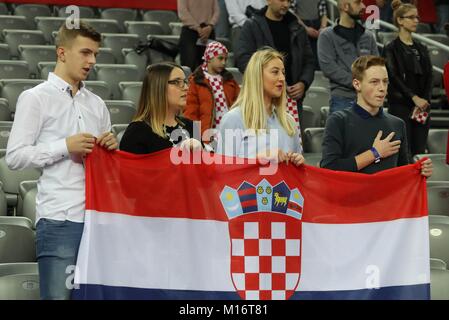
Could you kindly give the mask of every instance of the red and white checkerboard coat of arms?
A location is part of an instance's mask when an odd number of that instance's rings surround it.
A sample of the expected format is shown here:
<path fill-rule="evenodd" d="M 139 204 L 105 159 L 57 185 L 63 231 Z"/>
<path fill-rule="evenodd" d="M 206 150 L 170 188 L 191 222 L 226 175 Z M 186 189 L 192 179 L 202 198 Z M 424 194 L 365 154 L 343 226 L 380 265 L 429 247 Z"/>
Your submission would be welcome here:
<path fill-rule="evenodd" d="M 290 190 L 284 181 L 273 187 L 264 179 L 256 186 L 244 181 L 237 190 L 225 186 L 221 194 L 221 201 L 229 218 L 229 227 L 231 246 L 231 259 L 230 272 L 235 289 L 242 299 L 255 300 L 266 300 L 289 299 L 295 292 L 300 280 L 301 270 L 301 246 L 302 224 L 301 219 L 304 200 L 298 189 Z"/>

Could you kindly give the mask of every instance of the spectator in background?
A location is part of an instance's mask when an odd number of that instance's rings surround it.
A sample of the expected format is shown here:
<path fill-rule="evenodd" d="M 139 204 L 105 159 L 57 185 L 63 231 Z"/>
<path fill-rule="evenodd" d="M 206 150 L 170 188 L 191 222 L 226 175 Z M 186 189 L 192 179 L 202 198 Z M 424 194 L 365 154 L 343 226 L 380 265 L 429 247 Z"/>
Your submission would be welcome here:
<path fill-rule="evenodd" d="M 421 154 L 425 153 L 427 138 L 430 125 L 430 117 L 423 116 L 430 111 L 430 103 L 432 88 L 432 66 L 429 54 L 426 46 L 417 41 L 412 38 L 412 32 L 415 32 L 419 21 L 417 8 L 411 4 L 404 4 L 399 0 L 393 0 L 392 5 L 394 12 L 394 23 L 399 29 L 399 36 L 384 47 L 384 55 L 387 61 L 387 67 L 391 84 L 388 91 L 389 113 L 402 119 L 406 125 L 409 148 L 409 155 Z"/>
<path fill-rule="evenodd" d="M 418 13 L 420 17 L 420 23 L 426 24 L 430 25 L 431 29 L 435 32 L 435 26 L 438 20 L 436 9 L 435 2 L 434 0 L 405 0 L 404 3 L 408 3 L 413 5 L 417 7 Z"/>
<path fill-rule="evenodd" d="M 266 5 L 266 0 L 225 0 L 225 2 L 229 17 L 229 21 L 231 25 L 231 39 L 233 47 L 233 51 L 236 52 L 236 44 L 240 34 L 241 29 L 246 21 L 251 17 L 255 9 L 258 10 L 262 8 Z"/>
<path fill-rule="evenodd" d="M 435 4 L 437 13 L 438 21 L 437 28 L 437 32 L 443 33 L 444 35 L 445 31 L 444 25 L 445 26 L 448 22 L 449 24 L 449 0 L 434 0 Z"/>
<path fill-rule="evenodd" d="M 201 59 L 206 47 L 208 40 L 215 39 L 215 35 L 214 28 L 218 21 L 220 12 L 217 0 L 177 0 L 178 15 L 183 25 L 181 32 L 179 43 L 181 65 L 190 67 L 191 70 L 195 70 L 201 63 Z"/>
<path fill-rule="evenodd" d="M 327 7 L 326 0 L 296 0 L 296 7 L 295 11 L 299 17 L 306 26 L 307 33 L 309 37 L 309 42 L 310 42 L 315 59 L 315 66 L 318 71 L 319 69 L 318 59 L 317 52 L 317 41 L 319 34 L 323 29 L 327 27 L 328 21 Z"/>
<path fill-rule="evenodd" d="M 225 2 L 225 0 L 218 0 L 219 8 L 220 12 L 219 19 L 216 25 L 215 29 L 215 33 L 217 38 L 229 38 L 230 34 L 230 30 L 229 17 Z"/>
<path fill-rule="evenodd" d="M 332 27 L 328 27 L 320 33 L 318 40 L 318 58 L 320 67 L 324 74 L 330 81 L 331 90 L 330 109 L 330 113 L 350 107 L 354 102 L 356 95 L 352 83 L 351 65 L 359 56 L 366 55 L 379 55 L 376 42 L 373 34 L 367 30 L 358 22 L 365 10 L 365 6 L 361 0 L 338 0 L 338 5 L 340 16 L 336 26 Z"/>
<path fill-rule="evenodd" d="M 267 0 L 267 6 L 255 13 L 244 25 L 241 32 L 235 54 L 236 63 L 240 71 L 244 72 L 249 61 L 254 52 L 263 47 L 268 46 L 277 50 L 285 55 L 285 66 L 287 89 L 287 93 L 298 112 L 301 120 L 302 106 L 302 102 L 306 92 L 313 80 L 314 76 L 315 63 L 305 27 L 298 22 L 298 18 L 289 11 L 290 0 Z"/>
<path fill-rule="evenodd" d="M 446 93 L 446 96 L 449 97 L 449 62 L 445 65 L 444 72 L 444 85 Z M 449 131 L 448 134 L 448 139 L 447 152 L 446 161 L 448 165 L 449 163 Z"/>
<path fill-rule="evenodd" d="M 189 86 L 187 96 L 187 104 L 184 112 L 184 116 L 189 119 L 195 121 L 201 121 L 201 136 L 205 142 L 210 142 L 209 137 L 203 137 L 203 133 L 208 129 L 217 127 L 223 117 L 234 103 L 239 93 L 240 89 L 238 84 L 234 79 L 231 73 L 225 69 L 228 52 L 227 48 L 222 44 L 218 42 L 210 42 L 207 47 L 203 57 L 204 63 L 193 72 L 189 78 Z"/>
<path fill-rule="evenodd" d="M 391 5 L 391 0 L 376 0 L 376 4 L 379 8 L 380 12 L 380 20 L 382 20 L 386 22 L 391 23 L 393 22 L 393 11 Z M 380 30 L 380 31 L 387 32 L 391 32 L 391 30 L 389 29 L 383 28 L 381 25 Z"/>

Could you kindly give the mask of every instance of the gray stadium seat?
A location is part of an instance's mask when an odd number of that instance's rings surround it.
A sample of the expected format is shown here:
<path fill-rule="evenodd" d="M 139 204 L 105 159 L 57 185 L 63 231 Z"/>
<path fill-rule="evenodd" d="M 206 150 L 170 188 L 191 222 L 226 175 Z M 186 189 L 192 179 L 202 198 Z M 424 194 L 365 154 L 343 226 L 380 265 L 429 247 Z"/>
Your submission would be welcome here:
<path fill-rule="evenodd" d="M 165 35 L 166 33 L 165 31 L 159 22 L 155 21 L 125 21 L 126 32 L 130 34 L 137 34 L 139 38 L 140 41 L 146 42 L 148 34 Z"/>
<path fill-rule="evenodd" d="M 235 68 L 226 68 L 226 70 L 230 72 L 233 76 L 235 81 L 240 85 L 242 84 L 243 78 L 243 74 L 238 70 L 240 69 L 233 67 Z"/>
<path fill-rule="evenodd" d="M 125 32 L 125 28 L 124 23 L 126 21 L 133 21 L 137 20 L 138 12 L 138 11 L 134 9 L 116 8 L 108 8 L 101 11 L 100 15 L 102 19 L 110 19 L 115 20 L 118 22 L 122 32 Z"/>
<path fill-rule="evenodd" d="M 0 60 L 9 60 L 11 59 L 10 48 L 9 50 L 9 45 L 4 43 L 0 43 Z"/>
<path fill-rule="evenodd" d="M 9 108 L 8 100 L 4 98 L 0 98 L 0 121 L 12 121 L 11 114 L 11 112 Z"/>
<path fill-rule="evenodd" d="M 124 62 L 125 64 L 129 64 L 136 65 L 138 70 L 139 76 L 139 81 L 143 80 L 146 73 L 146 70 L 148 62 L 148 57 L 145 53 L 139 54 L 134 50 L 129 48 L 126 48 L 122 49 L 122 54 L 124 58 Z"/>
<path fill-rule="evenodd" d="M 320 111 L 317 111 L 317 109 L 313 109 L 312 107 L 305 105 L 303 107 L 301 123 L 303 131 L 307 128 L 319 127 L 320 125 Z"/>
<path fill-rule="evenodd" d="M 86 88 L 90 91 L 97 95 L 104 100 L 111 99 L 111 90 L 107 82 L 103 81 L 85 81 Z"/>
<path fill-rule="evenodd" d="M 8 60 L 0 60 L 0 79 L 11 79 L 24 78 L 26 79 L 30 77 L 29 65 L 26 61 Z"/>
<path fill-rule="evenodd" d="M 319 113 L 322 106 L 327 106 L 329 105 L 330 95 L 329 90 L 321 87 L 310 87 L 306 93 L 305 100 L 304 98 L 303 104 L 311 107 L 318 110 Z"/>
<path fill-rule="evenodd" d="M 421 35 L 427 38 L 441 43 L 447 46 L 449 46 L 449 38 L 447 35 L 441 34 L 428 33 L 428 34 Z"/>
<path fill-rule="evenodd" d="M 321 153 L 322 151 L 322 144 L 324 133 L 324 128 L 320 128 L 316 127 L 317 128 L 308 128 L 304 129 L 304 136 L 302 140 L 303 140 L 304 146 L 304 152 L 311 153 Z"/>
<path fill-rule="evenodd" d="M 11 121 L 0 121 L 0 149 L 6 149 L 8 140 L 12 126 L 13 122 Z"/>
<path fill-rule="evenodd" d="M 431 269 L 431 276 L 430 274 L 431 282 L 431 300 L 449 300 L 449 270 L 445 270 Z"/>
<path fill-rule="evenodd" d="M 11 30 L 30 30 L 34 29 L 27 23 L 27 19 L 23 16 L 0 15 L 0 39 L 4 39 L 4 36 L 2 30 L 10 29 Z"/>
<path fill-rule="evenodd" d="M 116 63 L 116 59 L 112 49 L 111 48 L 107 48 L 101 47 L 99 50 L 98 54 L 96 57 L 96 63 L 99 64 L 112 64 Z M 91 72 L 93 71 L 92 69 Z"/>
<path fill-rule="evenodd" d="M 325 77 L 322 71 L 315 71 L 314 78 L 313 83 L 312 81 L 311 87 L 321 87 L 326 89 L 330 88 L 330 84 L 329 79 Z"/>
<path fill-rule="evenodd" d="M 37 180 L 28 180 L 20 182 L 19 187 L 18 201 L 17 208 L 17 215 L 22 215 L 23 209 L 23 204 L 25 196 L 29 191 L 33 189 L 37 189 Z M 33 221 L 33 226 L 34 224 L 34 219 Z"/>
<path fill-rule="evenodd" d="M 329 116 L 330 109 L 329 106 L 323 106 L 320 111 L 321 119 L 321 126 L 325 127 L 325 126 L 327 119 Z"/>
<path fill-rule="evenodd" d="M 93 68 L 95 68 L 97 79 L 101 81 L 107 81 L 111 89 L 112 95 L 112 100 L 121 100 L 121 95 L 119 90 L 118 83 L 122 81 L 139 81 L 139 74 L 136 65 L 104 64 L 98 64 Z"/>
<path fill-rule="evenodd" d="M 434 47 L 428 47 L 428 49 L 432 64 L 433 65 L 439 68 L 444 69 L 445 64 L 449 61 L 449 52 L 443 51 L 442 49 Z"/>
<path fill-rule="evenodd" d="M 6 224 L 0 224 L 0 245 L 0 263 L 21 262 L 32 262 L 36 261 L 35 242 L 35 235 L 33 230 L 27 227 L 17 225 L 4 223 Z"/>
<path fill-rule="evenodd" d="M 176 12 L 172 11 L 162 10 L 149 10 L 143 13 L 143 21 L 155 21 L 160 22 L 165 31 L 165 34 L 170 34 L 171 30 L 169 24 L 171 22 L 179 22 L 179 20 Z"/>
<path fill-rule="evenodd" d="M 29 22 L 30 27 L 34 28 L 36 27 L 34 18 L 37 17 L 42 17 L 46 16 L 49 17 L 53 14 L 52 13 L 49 7 L 49 6 L 41 4 L 22 4 L 17 6 L 16 6 L 14 10 L 14 15 L 25 16 L 27 19 L 28 24 Z"/>
<path fill-rule="evenodd" d="M 304 153 L 305 163 L 308 165 L 315 166 L 313 167 L 318 167 L 322 157 L 322 153 Z"/>
<path fill-rule="evenodd" d="M 113 133 L 116 137 L 119 144 L 120 144 L 121 139 L 128 125 L 129 124 L 114 124 L 116 125 L 112 125 L 112 131 Z"/>
<path fill-rule="evenodd" d="M 428 152 L 432 154 L 438 154 L 446 153 L 448 134 L 448 129 L 430 129 L 429 132 L 427 142 Z"/>
<path fill-rule="evenodd" d="M 121 29 L 118 22 L 116 20 L 106 19 L 84 19 L 84 21 L 94 28 L 97 32 L 102 33 L 120 33 Z"/>
<path fill-rule="evenodd" d="M 32 274 L 14 274 L 2 277 L 0 277 L 0 300 L 40 300 L 39 277 L 38 273 L 34 273 Z"/>
<path fill-rule="evenodd" d="M 430 258 L 435 258 L 443 260 L 447 265 L 449 262 L 449 216 L 444 216 L 430 215 L 429 220 Z"/>
<path fill-rule="evenodd" d="M 449 216 L 449 181 L 428 181 L 427 184 L 427 191 L 428 201 L 429 215 L 436 215 Z"/>
<path fill-rule="evenodd" d="M 34 168 L 29 168 L 22 170 L 10 170 L 7 165 L 4 157 L 0 159 L 0 179 L 3 183 L 3 189 L 7 198 L 8 206 L 16 206 L 18 201 L 19 186 L 22 181 L 33 180 L 37 180 L 41 174 L 41 170 Z"/>
<path fill-rule="evenodd" d="M 3 184 L 0 180 L 0 217 L 3 217 L 7 215 L 7 201 L 6 196 L 3 190 Z"/>
<path fill-rule="evenodd" d="M 38 65 L 39 74 L 40 79 L 48 80 L 48 75 L 49 73 L 54 71 L 56 64 L 56 62 L 39 62 Z"/>
<path fill-rule="evenodd" d="M 397 38 L 398 34 L 395 32 L 379 32 L 377 36 L 378 36 L 379 40 L 379 42 L 385 45 L 387 44 L 396 38 Z"/>
<path fill-rule="evenodd" d="M 35 262 L 31 262 L 29 263 L 26 262 L 22 263 L 4 263 L 0 264 L 0 277 L 6 276 L 14 274 L 19 274 L 38 273 L 38 264 Z"/>
<path fill-rule="evenodd" d="M 447 265 L 443 260 L 434 258 L 430 258 L 430 268 L 432 269 L 445 270 L 447 269 Z"/>
<path fill-rule="evenodd" d="M 187 78 L 191 75 L 192 71 L 189 66 L 182 66 L 182 68 L 184 72 L 186 78 Z"/>
<path fill-rule="evenodd" d="M 139 41 L 138 35 L 134 34 L 122 34 L 102 33 L 102 41 L 104 46 L 112 49 L 112 51 L 116 59 L 117 63 L 123 63 L 124 59 L 122 53 L 122 48 L 135 48 Z"/>
<path fill-rule="evenodd" d="M 36 220 L 36 202 L 37 188 L 33 188 L 26 193 L 23 200 L 23 205 L 21 213 L 22 216 L 28 218 L 32 221 L 34 227 Z"/>
<path fill-rule="evenodd" d="M 52 32 L 57 31 L 58 31 L 61 26 L 65 23 L 65 18 L 61 17 L 36 17 L 35 20 L 37 25 L 37 29 L 43 32 L 45 38 L 48 44 L 49 43 L 53 43 L 53 41 Z"/>
<path fill-rule="evenodd" d="M 426 180 L 429 181 L 449 181 L 449 165 L 446 164 L 446 154 L 424 154 L 420 155 L 415 155 L 414 160 L 420 159 L 424 157 L 428 157 L 432 159 L 433 165 L 433 173 L 431 177 Z"/>
<path fill-rule="evenodd" d="M 31 75 L 35 78 L 39 78 L 40 72 L 39 74 L 38 63 L 41 62 L 54 62 L 56 59 L 56 47 L 51 45 L 19 45 L 19 49 L 20 55 L 22 60 L 28 61 L 29 68 Z"/>
<path fill-rule="evenodd" d="M 11 112 L 15 113 L 17 100 L 19 96 L 23 91 L 31 88 L 43 82 L 43 80 L 31 79 L 8 79 L 4 80 L 0 80 L 0 97 L 7 98 Z"/>
<path fill-rule="evenodd" d="M 120 82 L 119 85 L 120 90 L 121 94 L 123 100 L 127 100 L 132 101 L 137 108 L 138 108 L 142 86 L 142 82 L 138 82 L 136 81 L 134 82 Z"/>
<path fill-rule="evenodd" d="M 90 19 L 95 18 L 96 15 L 94 9 L 90 7 L 80 6 L 78 6 L 79 11 L 80 15 L 80 18 L 85 19 Z M 66 6 L 58 9 L 58 16 L 61 17 L 67 17 L 72 15 L 73 13 L 72 11 L 66 12 L 66 8 L 68 8 Z"/>
<path fill-rule="evenodd" d="M 105 100 L 105 103 L 109 111 L 111 120 L 111 124 L 127 124 L 131 122 L 137 110 L 132 101 L 120 100 Z"/>
<path fill-rule="evenodd" d="M 3 224 L 14 225 L 24 227 L 29 229 L 33 229 L 33 225 L 31 220 L 29 218 L 18 216 L 4 216 L 0 217 L 0 225 Z"/>
<path fill-rule="evenodd" d="M 9 14 L 9 13 L 6 3 L 2 3 L 4 2 L 0 3 L 0 15 L 5 15 Z"/>
<path fill-rule="evenodd" d="M 45 45 L 46 43 L 45 38 L 41 30 L 15 30 L 5 29 L 3 31 L 5 42 L 9 45 L 10 51 L 12 57 L 19 58 L 19 51 L 18 49 L 19 45 Z"/>
<path fill-rule="evenodd" d="M 181 34 L 182 26 L 183 26 L 182 22 L 171 22 L 170 21 L 169 26 L 171 30 L 171 34 L 175 35 L 179 35 Z"/>
<path fill-rule="evenodd" d="M 149 49 L 148 52 L 149 62 L 152 64 L 160 62 L 169 61 L 174 61 L 175 59 L 171 56 L 165 54 L 161 52 L 151 49 Z M 179 36 L 175 35 L 148 35 L 147 37 L 148 41 L 151 38 L 158 38 L 175 44 L 178 45 L 179 41 Z"/>

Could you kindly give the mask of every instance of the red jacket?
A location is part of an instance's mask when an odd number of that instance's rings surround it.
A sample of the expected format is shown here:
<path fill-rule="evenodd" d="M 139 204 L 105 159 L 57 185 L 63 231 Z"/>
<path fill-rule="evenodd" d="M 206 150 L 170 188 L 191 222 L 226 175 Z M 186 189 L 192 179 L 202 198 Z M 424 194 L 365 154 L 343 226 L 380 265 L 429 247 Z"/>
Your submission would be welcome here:
<path fill-rule="evenodd" d="M 447 97 L 449 97 L 449 62 L 445 65 L 444 70 L 444 85 Z M 448 131 L 448 137 L 447 152 L 446 161 L 448 165 L 449 163 L 449 133 Z"/>
<path fill-rule="evenodd" d="M 187 103 L 184 112 L 185 117 L 194 121 L 201 121 L 201 136 L 205 130 L 213 127 L 215 119 L 215 106 L 213 92 L 208 80 L 206 79 L 200 65 L 189 78 L 189 87 L 187 95 Z M 236 100 L 240 90 L 238 83 L 233 78 L 232 74 L 225 70 L 222 74 L 224 82 L 223 86 L 228 107 L 229 109 Z"/>

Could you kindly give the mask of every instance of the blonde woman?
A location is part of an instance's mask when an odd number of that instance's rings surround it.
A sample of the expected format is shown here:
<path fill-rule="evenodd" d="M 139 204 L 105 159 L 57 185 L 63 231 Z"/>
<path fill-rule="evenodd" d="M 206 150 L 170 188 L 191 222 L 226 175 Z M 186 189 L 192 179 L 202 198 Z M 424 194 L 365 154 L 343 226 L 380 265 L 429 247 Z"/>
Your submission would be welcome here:
<path fill-rule="evenodd" d="M 120 150 L 138 154 L 147 154 L 176 146 L 197 149 L 201 148 L 201 144 L 198 140 L 191 138 L 193 135 L 193 125 L 192 121 L 179 116 L 186 104 L 187 90 L 187 81 L 182 68 L 178 64 L 168 62 L 150 65 L 147 69 L 147 73 L 143 83 L 138 109 L 134 121 L 129 124 L 122 138 L 120 145 Z"/>
<path fill-rule="evenodd" d="M 292 162 L 296 165 L 301 165 L 304 161 L 301 151 L 299 136 L 294 120 L 286 111 L 286 87 L 284 61 L 282 54 L 272 48 L 256 51 L 251 58 L 244 74 L 242 88 L 238 97 L 231 110 L 223 117 L 219 127 L 219 141 L 216 153 L 244 158 L 268 159 L 280 162 Z"/>

